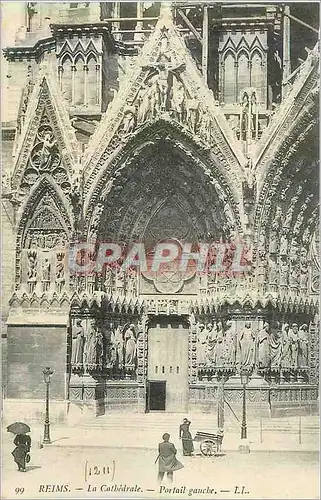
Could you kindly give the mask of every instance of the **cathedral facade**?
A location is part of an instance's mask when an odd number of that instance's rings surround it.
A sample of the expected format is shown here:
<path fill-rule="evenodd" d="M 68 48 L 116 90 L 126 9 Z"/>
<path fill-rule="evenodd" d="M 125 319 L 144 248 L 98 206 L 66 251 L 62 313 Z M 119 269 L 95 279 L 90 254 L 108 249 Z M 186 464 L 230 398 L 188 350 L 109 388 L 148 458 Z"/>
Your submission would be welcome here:
<path fill-rule="evenodd" d="M 318 77 L 319 51 L 315 24 L 318 18 L 314 4 L 200 4 L 136 2 L 22 3 L 21 23 L 14 45 L 3 49 L 8 68 L 6 95 L 9 111 L 2 125 L 3 170 L 2 181 L 3 235 L 3 328 L 5 396 L 10 400 L 39 399 L 43 396 L 43 368 L 52 368 L 51 397 L 80 410 L 88 408 L 97 415 L 109 411 L 215 411 L 222 395 L 231 406 L 240 404 L 245 383 L 250 404 L 259 410 L 280 414 L 299 411 L 309 413 L 317 410 L 319 359 L 319 254 Z M 177 259 L 166 259 L 150 267 L 161 243 L 189 261 L 183 270 Z M 123 265 L 134 245 L 143 252 L 148 264 Z M 121 248 L 119 258 L 111 263 L 107 249 Z M 102 265 L 87 273 L 87 263 L 100 258 Z M 205 267 L 201 271 L 196 262 L 206 247 Z"/>

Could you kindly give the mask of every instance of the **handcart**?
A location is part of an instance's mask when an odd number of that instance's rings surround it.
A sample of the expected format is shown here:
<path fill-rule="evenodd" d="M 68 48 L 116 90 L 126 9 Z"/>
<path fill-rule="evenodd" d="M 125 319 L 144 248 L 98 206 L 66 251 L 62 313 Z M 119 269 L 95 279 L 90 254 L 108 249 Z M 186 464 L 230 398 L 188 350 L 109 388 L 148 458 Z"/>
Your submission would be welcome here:
<path fill-rule="evenodd" d="M 217 433 L 217 434 L 202 432 L 197 432 L 193 440 L 194 442 L 200 442 L 200 450 L 203 456 L 209 457 L 214 456 L 220 452 L 223 438 L 223 433 Z"/>

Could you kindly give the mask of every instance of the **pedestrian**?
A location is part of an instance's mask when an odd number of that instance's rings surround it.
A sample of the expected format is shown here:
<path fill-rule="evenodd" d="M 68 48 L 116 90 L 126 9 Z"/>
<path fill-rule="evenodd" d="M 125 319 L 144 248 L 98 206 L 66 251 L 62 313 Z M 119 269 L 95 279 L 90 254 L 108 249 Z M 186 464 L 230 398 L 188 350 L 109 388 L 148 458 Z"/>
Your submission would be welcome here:
<path fill-rule="evenodd" d="M 14 460 L 18 466 L 18 471 L 26 472 L 26 462 L 30 462 L 30 456 L 29 454 L 31 446 L 31 437 L 25 434 L 17 434 L 13 442 L 16 447 L 12 453 Z"/>
<path fill-rule="evenodd" d="M 163 442 L 159 443 L 158 450 L 159 453 L 157 459 L 159 463 L 158 482 L 160 482 L 163 480 L 165 472 L 167 473 L 167 477 L 169 482 L 173 482 L 173 472 L 181 469 L 184 467 L 182 463 L 177 460 L 176 455 L 177 451 L 173 443 L 169 442 L 170 436 L 167 432 L 162 436 Z"/>
<path fill-rule="evenodd" d="M 189 429 L 191 423 L 187 418 L 183 418 L 183 422 L 180 426 L 179 431 L 179 438 L 182 439 L 183 453 L 183 455 L 187 456 L 191 456 L 194 450 L 194 447 L 191 433 Z"/>

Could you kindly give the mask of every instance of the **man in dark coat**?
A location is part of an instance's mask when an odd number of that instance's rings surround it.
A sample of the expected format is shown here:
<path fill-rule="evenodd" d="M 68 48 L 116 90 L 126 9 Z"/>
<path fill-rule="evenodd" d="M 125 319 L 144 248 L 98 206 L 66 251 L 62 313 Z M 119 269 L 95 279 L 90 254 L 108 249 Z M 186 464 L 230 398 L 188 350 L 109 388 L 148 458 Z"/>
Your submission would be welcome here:
<path fill-rule="evenodd" d="M 18 466 L 18 470 L 22 472 L 26 472 L 26 459 L 31 447 L 31 440 L 30 436 L 22 434 L 17 434 L 14 440 L 14 444 L 16 447 L 12 453 L 14 460 L 17 464 Z"/>
<path fill-rule="evenodd" d="M 173 480 L 173 472 L 180 469 L 184 467 L 177 459 L 176 456 L 177 451 L 173 443 L 169 443 L 170 434 L 166 433 L 162 436 L 163 442 L 159 444 L 158 449 L 159 453 L 158 458 L 159 464 L 158 481 L 160 482 L 163 480 L 165 472 L 167 473 L 167 477 L 170 482 L 174 481 Z"/>

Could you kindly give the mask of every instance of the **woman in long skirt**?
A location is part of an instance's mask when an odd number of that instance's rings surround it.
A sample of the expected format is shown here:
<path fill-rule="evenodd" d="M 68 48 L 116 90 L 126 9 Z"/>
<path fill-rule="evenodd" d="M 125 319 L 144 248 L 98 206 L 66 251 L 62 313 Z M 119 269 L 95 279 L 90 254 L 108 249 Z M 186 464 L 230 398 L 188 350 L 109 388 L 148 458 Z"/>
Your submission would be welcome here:
<path fill-rule="evenodd" d="M 17 463 L 18 467 L 18 471 L 26 472 L 26 459 L 27 455 L 30 451 L 31 444 L 31 440 L 30 436 L 22 434 L 17 434 L 14 440 L 14 445 L 17 447 L 13 450 L 12 454 L 14 458 L 14 461 Z"/>
<path fill-rule="evenodd" d="M 191 456 L 192 452 L 194 451 L 194 447 L 191 434 L 189 429 L 191 422 L 186 418 L 184 418 L 183 422 L 180 426 L 179 431 L 179 438 L 182 439 L 183 451 L 183 455 L 187 456 Z"/>

